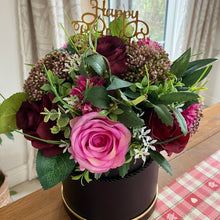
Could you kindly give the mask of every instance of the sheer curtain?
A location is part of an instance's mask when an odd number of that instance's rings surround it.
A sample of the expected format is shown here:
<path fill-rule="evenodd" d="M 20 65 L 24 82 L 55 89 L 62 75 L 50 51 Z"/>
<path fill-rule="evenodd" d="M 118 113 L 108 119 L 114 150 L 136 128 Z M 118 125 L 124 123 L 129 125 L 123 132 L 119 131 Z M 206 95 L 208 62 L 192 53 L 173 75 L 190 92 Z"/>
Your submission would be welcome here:
<path fill-rule="evenodd" d="M 21 54 L 23 64 L 25 63 L 32 64 L 36 63 L 37 60 L 45 56 L 51 50 L 53 45 L 56 48 L 58 48 L 65 44 L 65 34 L 59 24 L 59 23 L 63 23 L 68 33 L 72 34 L 70 25 L 69 25 L 64 12 L 66 11 L 69 16 L 71 21 L 75 20 L 79 20 L 81 13 L 80 0 L 19 0 L 17 2 L 19 25 L 20 36 Z M 30 146 L 30 142 L 27 142 L 28 152 L 28 176 L 29 180 L 30 180 L 36 177 L 35 165 L 36 151 L 33 147 Z M 23 65 L 23 79 L 26 79 L 30 70 L 30 67 L 26 65 Z"/>
<path fill-rule="evenodd" d="M 203 54 L 195 58 L 205 58 L 213 56 L 213 49 L 215 45 L 215 40 L 217 27 L 220 17 L 220 1 L 218 0 L 172 0 L 168 2 L 175 5 L 175 16 L 169 19 L 175 19 L 174 23 L 174 27 L 172 33 L 172 42 L 170 50 L 171 58 L 172 60 L 177 57 L 187 49 L 191 47 L 193 55 L 202 52 Z"/>

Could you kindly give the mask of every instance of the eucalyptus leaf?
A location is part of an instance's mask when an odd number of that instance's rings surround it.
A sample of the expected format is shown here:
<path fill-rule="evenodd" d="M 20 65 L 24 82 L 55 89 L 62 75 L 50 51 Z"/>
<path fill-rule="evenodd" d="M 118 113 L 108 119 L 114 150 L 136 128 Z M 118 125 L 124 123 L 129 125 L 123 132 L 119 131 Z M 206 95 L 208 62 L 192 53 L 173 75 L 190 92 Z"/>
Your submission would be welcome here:
<path fill-rule="evenodd" d="M 58 126 L 62 128 L 68 125 L 69 123 L 69 118 L 67 117 L 60 117 L 59 119 L 58 117 L 57 124 Z"/>
<path fill-rule="evenodd" d="M 150 148 L 149 151 L 151 158 L 157 162 L 162 168 L 172 176 L 172 169 L 169 163 L 159 152 L 151 150 Z"/>
<path fill-rule="evenodd" d="M 15 93 L 15 94 L 4 100 L 2 104 L 0 106 L 0 133 L 6 133 L 11 131 L 11 129 L 6 126 L 9 126 L 13 128 L 13 129 L 17 129 L 16 119 L 16 115 L 23 102 L 27 100 L 28 96 L 27 93 Z"/>
<path fill-rule="evenodd" d="M 51 157 L 44 157 L 42 151 L 38 149 L 38 152 L 36 160 L 36 168 L 39 179 L 42 186 L 45 190 L 50 188 L 67 178 L 67 177 L 72 171 L 75 165 L 75 161 L 70 159 L 69 160 L 70 155 L 69 152 L 67 152 L 63 154 L 62 153 Z"/>

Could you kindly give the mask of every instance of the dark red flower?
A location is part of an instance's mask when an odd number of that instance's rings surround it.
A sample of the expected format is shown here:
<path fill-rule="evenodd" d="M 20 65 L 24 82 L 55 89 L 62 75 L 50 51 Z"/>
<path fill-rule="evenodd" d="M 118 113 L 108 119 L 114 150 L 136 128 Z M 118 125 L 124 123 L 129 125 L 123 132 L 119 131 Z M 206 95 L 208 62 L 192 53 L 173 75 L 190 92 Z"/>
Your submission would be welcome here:
<path fill-rule="evenodd" d="M 120 73 L 128 72 L 129 71 L 129 67 L 126 64 L 127 59 L 128 57 L 126 53 L 126 45 L 123 41 L 123 40 L 115 36 L 105 36 L 97 39 L 97 52 L 107 58 L 110 64 L 112 74 L 116 75 L 119 77 L 120 77 Z"/>
<path fill-rule="evenodd" d="M 158 140 L 158 142 L 162 142 L 178 136 L 183 134 L 175 117 L 173 121 L 173 126 L 168 126 L 160 120 L 155 112 L 151 112 L 149 119 L 147 121 L 147 125 L 150 130 L 151 128 L 151 137 Z M 170 156 L 174 153 L 179 153 L 184 150 L 184 149 L 188 142 L 190 135 L 190 133 L 186 133 L 188 134 L 185 136 L 184 135 L 176 139 L 159 145 L 155 145 L 157 151 L 160 151 L 165 150 L 168 154 Z"/>
<path fill-rule="evenodd" d="M 42 100 L 40 101 L 34 101 L 28 100 L 22 103 L 22 104 L 19 110 L 16 115 L 17 126 L 18 128 L 23 130 L 23 132 L 29 135 L 37 137 L 42 139 L 49 140 L 59 140 L 63 138 L 63 135 L 60 131 L 59 133 L 55 135 L 51 133 L 50 128 L 54 126 L 56 122 L 52 121 L 48 121 L 46 124 L 44 121 L 44 116 L 40 113 L 44 111 L 44 108 L 47 108 L 49 110 L 53 109 L 57 109 L 57 104 L 52 103 L 52 99 L 53 100 L 55 96 L 53 94 L 49 93 L 48 95 L 44 95 Z M 37 140 L 36 139 L 25 136 L 25 138 L 31 141 L 33 147 L 42 150 L 43 155 L 46 157 L 50 157 L 60 153 L 62 153 L 62 149 L 58 147 L 58 145 L 48 143 Z"/>

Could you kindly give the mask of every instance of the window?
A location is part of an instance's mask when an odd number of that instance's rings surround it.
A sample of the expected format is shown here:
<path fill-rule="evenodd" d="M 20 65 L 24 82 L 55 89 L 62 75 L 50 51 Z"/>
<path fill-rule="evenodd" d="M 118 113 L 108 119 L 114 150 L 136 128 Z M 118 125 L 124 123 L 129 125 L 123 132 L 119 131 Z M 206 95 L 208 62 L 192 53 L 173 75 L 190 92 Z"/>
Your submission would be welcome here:
<path fill-rule="evenodd" d="M 165 42 L 166 26 L 167 11 L 168 5 L 168 0 L 121 0 L 119 1 L 109 0 L 109 7 L 111 8 L 115 8 L 125 10 L 130 10 L 139 11 L 139 19 L 142 20 L 148 24 L 149 28 L 149 37 L 153 40 L 159 42 L 163 47 Z"/>

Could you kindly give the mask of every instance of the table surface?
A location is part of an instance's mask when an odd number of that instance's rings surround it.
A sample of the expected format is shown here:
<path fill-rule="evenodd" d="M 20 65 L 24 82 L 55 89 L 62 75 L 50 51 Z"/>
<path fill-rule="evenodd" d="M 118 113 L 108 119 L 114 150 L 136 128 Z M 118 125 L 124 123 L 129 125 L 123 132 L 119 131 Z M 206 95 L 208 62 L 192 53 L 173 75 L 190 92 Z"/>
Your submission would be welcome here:
<path fill-rule="evenodd" d="M 204 116 L 201 122 L 200 128 L 199 132 L 192 136 L 186 148 L 182 153 L 174 155 L 168 158 L 173 170 L 173 176 L 171 176 L 164 171 L 164 170 L 160 168 L 159 173 L 159 178 L 158 182 L 159 186 L 159 190 L 174 180 L 179 176 L 184 173 L 209 156 L 218 150 L 220 145 L 220 102 L 204 110 Z M 61 188 L 61 184 L 59 184 L 51 189 L 45 191 L 42 189 L 35 192 L 2 208 L 0 210 L 0 220 L 19 220 L 23 219 L 28 220 L 61 220 L 69 220 L 69 218 L 65 211 L 62 201 L 60 192 Z"/>

